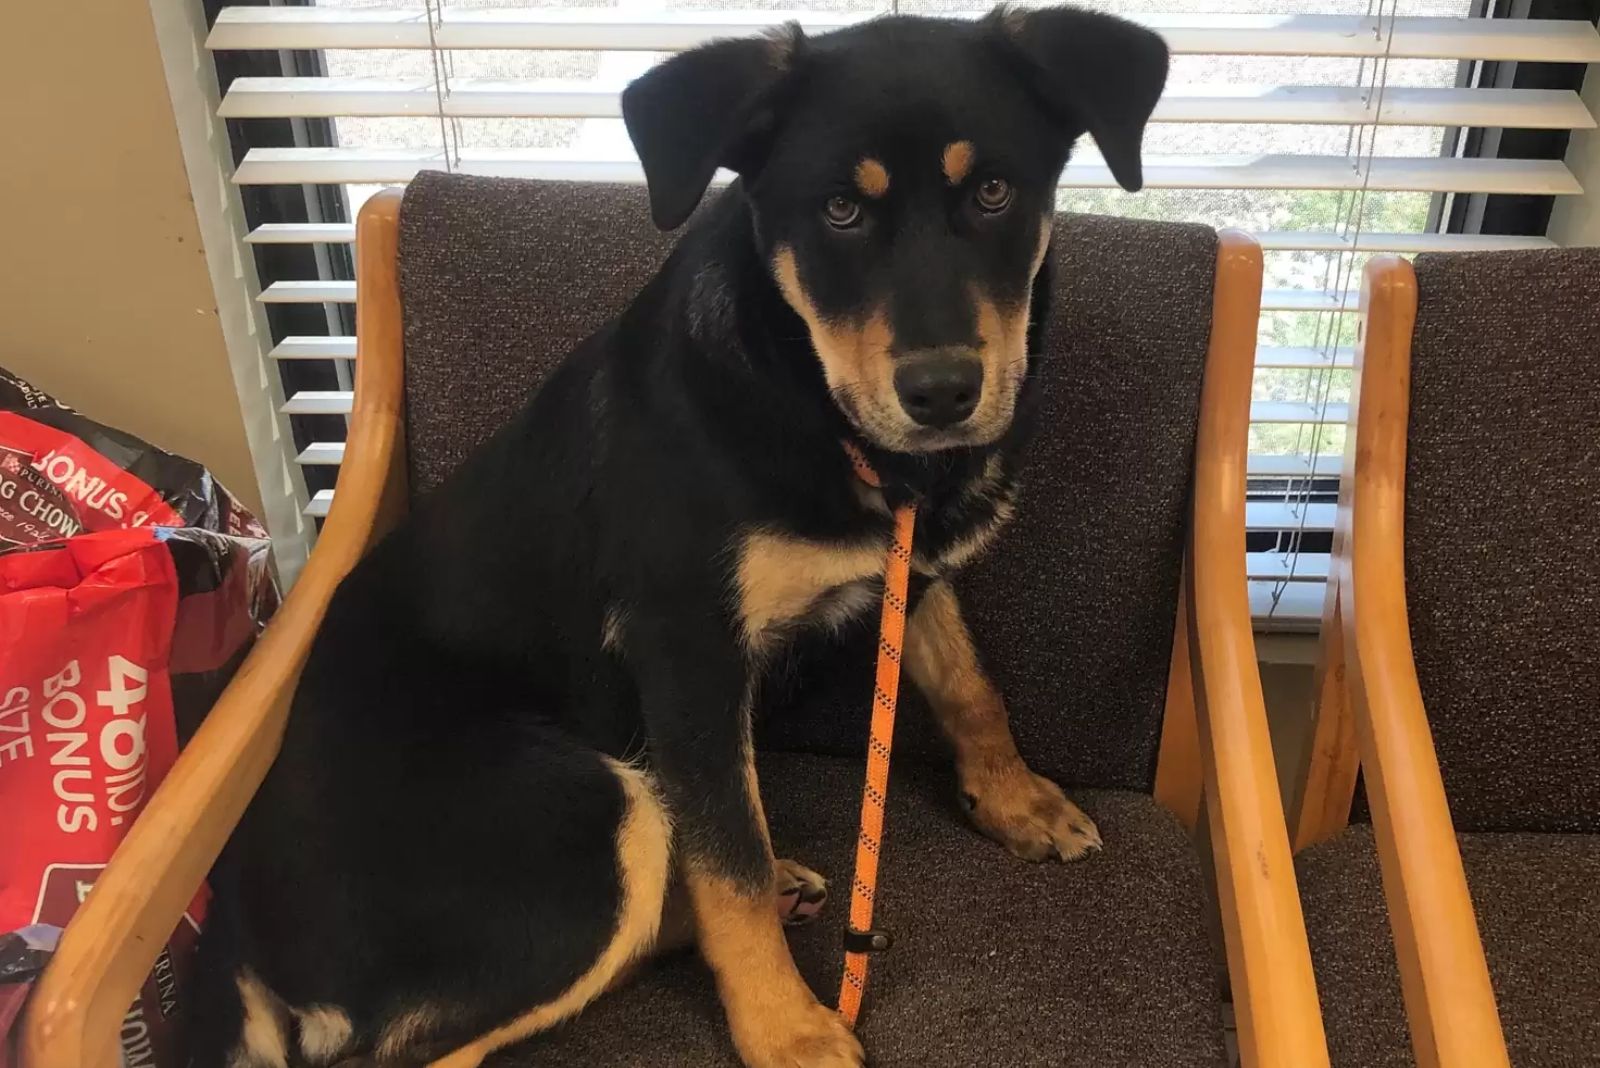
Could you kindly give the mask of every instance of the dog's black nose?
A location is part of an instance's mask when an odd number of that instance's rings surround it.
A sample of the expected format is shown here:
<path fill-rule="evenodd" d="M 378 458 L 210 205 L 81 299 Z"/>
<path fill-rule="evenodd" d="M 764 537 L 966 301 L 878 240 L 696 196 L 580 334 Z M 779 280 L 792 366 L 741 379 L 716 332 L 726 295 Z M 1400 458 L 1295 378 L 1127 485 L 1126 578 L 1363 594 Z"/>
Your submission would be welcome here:
<path fill-rule="evenodd" d="M 911 418 L 921 425 L 942 428 L 959 423 L 971 415 L 978 403 L 983 383 L 983 365 L 977 358 L 962 351 L 939 350 L 935 352 L 905 357 L 895 371 L 894 385 L 902 407 Z"/>

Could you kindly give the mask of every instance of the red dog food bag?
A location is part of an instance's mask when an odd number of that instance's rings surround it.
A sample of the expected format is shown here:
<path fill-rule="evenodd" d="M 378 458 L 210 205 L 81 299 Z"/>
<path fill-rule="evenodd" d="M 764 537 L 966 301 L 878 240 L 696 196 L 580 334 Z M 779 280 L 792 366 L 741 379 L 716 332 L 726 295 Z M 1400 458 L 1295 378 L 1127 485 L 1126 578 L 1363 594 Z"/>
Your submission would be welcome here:
<path fill-rule="evenodd" d="M 145 526 L 190 526 L 253 539 L 268 536 L 255 517 L 220 486 L 202 465 L 157 448 L 132 435 L 88 419 L 0 368 L 0 546 L 34 544 L 87 532 Z"/>
<path fill-rule="evenodd" d="M 64 928 L 153 793 L 239 666 L 277 602 L 264 529 L 200 465 L 84 417 L 0 368 L 0 813 L 0 933 Z M 166 944 L 122 1028 L 122 1062 L 128 1068 L 184 1068 L 183 996 L 207 896 L 203 888 Z M 0 1006 L 15 1008 L 50 949 L 30 948 L 33 971 L 0 975 Z M 0 1023 L 0 1068 L 5 1068 L 6 1027 Z"/>
<path fill-rule="evenodd" d="M 147 528 L 90 534 L 0 556 L 0 810 L 8 815 L 0 825 L 0 932 L 38 925 L 64 927 L 178 755 L 170 666 L 179 595 L 178 575 L 165 531 Z M 180 993 L 203 916 L 203 892 L 166 947 L 121 1030 L 125 1067 L 182 1068 Z"/>

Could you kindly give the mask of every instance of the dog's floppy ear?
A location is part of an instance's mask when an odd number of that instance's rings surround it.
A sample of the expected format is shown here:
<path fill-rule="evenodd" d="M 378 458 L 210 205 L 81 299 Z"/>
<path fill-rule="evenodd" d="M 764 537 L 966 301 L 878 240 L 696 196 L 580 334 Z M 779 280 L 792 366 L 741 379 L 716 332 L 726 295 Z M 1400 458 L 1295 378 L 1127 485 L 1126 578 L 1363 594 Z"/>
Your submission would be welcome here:
<path fill-rule="evenodd" d="M 719 166 L 742 172 L 759 164 L 760 150 L 775 121 L 775 105 L 804 38 L 797 26 L 791 25 L 767 37 L 718 41 L 680 54 L 660 64 L 630 84 L 622 94 L 622 115 L 645 172 L 653 219 L 663 231 L 681 225 L 693 211 Z"/>
<path fill-rule="evenodd" d="M 1154 32 L 1114 16 L 1068 7 L 1054 7 L 1025 11 L 1000 8 L 990 17 L 1025 59 L 1025 78 L 1049 111 L 1070 130 L 1071 137 L 1085 131 L 1092 134 L 1115 179 L 1127 191 L 1142 188 L 1141 142 L 1144 129 L 1164 87 L 1168 70 L 1168 49 L 1163 39 Z"/>

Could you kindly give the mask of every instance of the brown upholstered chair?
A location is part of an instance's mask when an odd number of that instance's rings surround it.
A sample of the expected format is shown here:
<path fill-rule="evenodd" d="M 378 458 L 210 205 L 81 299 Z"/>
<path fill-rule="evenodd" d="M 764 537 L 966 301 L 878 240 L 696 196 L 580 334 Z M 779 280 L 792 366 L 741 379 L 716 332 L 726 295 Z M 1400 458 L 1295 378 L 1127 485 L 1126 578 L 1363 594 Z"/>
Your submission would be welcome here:
<path fill-rule="evenodd" d="M 1262 260 L 1248 239 L 1191 226 L 1068 216 L 1057 227 L 1057 307 L 1042 370 L 1043 414 L 1021 517 L 998 549 L 962 581 L 967 616 L 1008 697 L 1019 744 L 1036 769 L 1069 784 L 1106 836 L 1106 851 L 1076 865 L 1027 866 L 965 827 L 919 709 L 902 708 L 878 918 L 899 940 L 875 965 L 861 1031 L 877 1065 L 1059 1064 L 1215 1068 L 1223 1063 L 1223 979 L 1205 921 L 1208 880 L 1191 836 L 1204 804 L 1245 1063 L 1310 1068 L 1327 1063 L 1253 656 L 1244 572 L 1243 468 Z M 370 543 L 507 416 L 572 345 L 621 308 L 661 261 L 670 241 L 650 228 L 642 188 L 504 181 L 424 174 L 406 192 L 375 198 L 358 223 L 359 289 L 356 412 L 331 514 L 311 562 L 241 676 L 186 752 L 68 933 L 28 1020 L 29 1068 L 99 1068 L 150 955 L 210 863 L 271 760 L 306 646 L 333 586 Z M 861 785 L 872 638 L 812 650 L 793 688 L 764 702 L 761 783 L 776 845 L 848 885 Z M 705 970 L 683 957 L 659 963 L 558 1031 L 496 1056 L 494 1064 L 731 1066 L 734 1057 Z M 824 1000 L 837 995 L 844 902 L 834 901 L 818 924 L 793 934 L 796 957 Z"/>
<path fill-rule="evenodd" d="M 1336 574 L 1324 627 L 1323 679 L 1309 777 L 1294 820 L 1306 914 L 1334 1064 L 1363 1068 L 1506 1065 L 1545 1068 L 1600 1064 L 1600 379 L 1600 249 L 1421 256 L 1414 266 L 1385 256 L 1367 270 L 1353 465 L 1335 544 Z M 1358 767 L 1365 787 L 1350 821 Z"/>

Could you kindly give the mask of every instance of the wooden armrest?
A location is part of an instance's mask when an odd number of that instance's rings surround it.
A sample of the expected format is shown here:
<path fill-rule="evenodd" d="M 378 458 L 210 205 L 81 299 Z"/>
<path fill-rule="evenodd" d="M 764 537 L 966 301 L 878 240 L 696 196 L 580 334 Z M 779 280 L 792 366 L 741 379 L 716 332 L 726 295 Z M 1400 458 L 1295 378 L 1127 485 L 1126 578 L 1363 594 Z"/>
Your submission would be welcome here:
<path fill-rule="evenodd" d="M 1193 678 L 1206 812 L 1216 864 L 1219 899 L 1243 1065 L 1265 1068 L 1323 1068 L 1329 1061 L 1282 806 L 1255 653 L 1245 566 L 1245 492 L 1250 398 L 1262 280 L 1262 255 L 1256 243 L 1241 232 L 1221 232 L 1211 337 L 1202 396 L 1185 598 L 1188 615 L 1184 626 Z"/>
<path fill-rule="evenodd" d="M 358 223 L 359 284 L 357 377 L 354 414 L 333 507 L 314 553 L 282 607 L 130 831 L 64 933 L 58 951 L 33 992 L 22 1029 L 21 1050 L 25 1068 L 117 1068 L 121 1023 L 149 972 L 277 754 L 294 688 L 327 604 L 341 579 L 404 509 L 406 497 L 402 427 L 401 317 L 395 266 L 400 194 L 391 190 L 367 201 Z"/>
<path fill-rule="evenodd" d="M 1417 283 L 1410 263 L 1388 255 L 1373 260 L 1366 269 L 1362 293 L 1363 335 L 1357 358 L 1357 402 L 1354 481 L 1345 517 L 1347 536 L 1335 562 L 1350 699 L 1415 1054 L 1419 1068 L 1500 1068 L 1510 1065 L 1413 660 L 1405 594 L 1403 522 L 1411 341 L 1417 312 Z"/>
<path fill-rule="evenodd" d="M 1347 453 L 1340 489 L 1340 506 L 1332 540 L 1332 558 L 1335 563 L 1325 592 L 1319 651 L 1313 683 L 1314 694 L 1309 749 L 1290 809 L 1292 847 L 1295 853 L 1335 837 L 1348 826 L 1360 768 L 1359 752 L 1348 692 L 1348 664 L 1345 652 L 1344 617 L 1338 562 L 1347 560 L 1346 543 L 1349 509 L 1347 500 L 1354 483 L 1353 457 Z"/>

